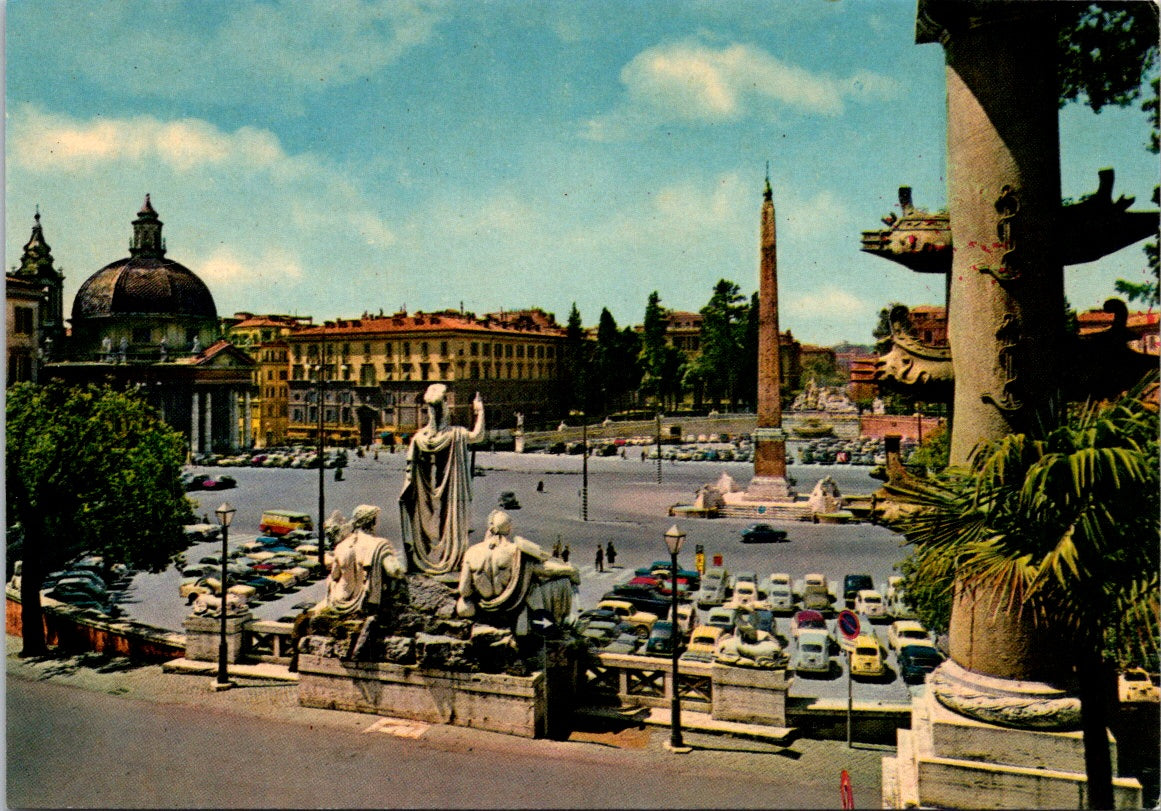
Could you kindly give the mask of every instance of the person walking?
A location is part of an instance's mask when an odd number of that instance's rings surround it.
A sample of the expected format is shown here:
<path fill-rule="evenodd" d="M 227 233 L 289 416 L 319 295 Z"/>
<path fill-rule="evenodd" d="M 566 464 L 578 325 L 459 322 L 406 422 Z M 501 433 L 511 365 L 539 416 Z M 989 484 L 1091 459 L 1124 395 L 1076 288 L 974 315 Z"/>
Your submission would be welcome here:
<path fill-rule="evenodd" d="M 615 565 L 616 551 L 612 541 L 608 541 L 607 548 L 605 556 L 609 566 L 611 568 Z"/>
<path fill-rule="evenodd" d="M 604 551 L 602 546 L 598 544 L 595 559 L 595 567 L 598 572 L 604 572 Z"/>
<path fill-rule="evenodd" d="M 561 560 L 566 563 L 569 561 L 570 553 L 570 548 L 568 544 L 566 544 L 563 549 L 561 553 Z"/>
<path fill-rule="evenodd" d="M 560 558 L 562 553 L 561 544 L 559 536 L 553 547 L 552 552 L 552 557 L 556 558 Z"/>

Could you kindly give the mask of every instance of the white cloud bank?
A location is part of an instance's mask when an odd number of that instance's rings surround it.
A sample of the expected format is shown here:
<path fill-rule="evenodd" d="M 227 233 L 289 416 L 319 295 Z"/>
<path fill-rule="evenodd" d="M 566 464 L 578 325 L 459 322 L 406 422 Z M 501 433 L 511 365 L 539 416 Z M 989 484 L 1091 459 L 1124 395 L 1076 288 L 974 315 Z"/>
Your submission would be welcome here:
<path fill-rule="evenodd" d="M 781 60 L 762 49 L 741 43 L 715 47 L 691 39 L 650 48 L 637 55 L 622 69 L 621 79 L 626 95 L 616 110 L 588 121 L 587 136 L 595 140 L 611 140 L 629 136 L 642 128 L 677 122 L 710 124 L 737 121 L 749 116 L 773 118 L 785 110 L 833 117 L 842 113 L 846 102 L 892 98 L 898 91 L 896 80 L 866 70 L 843 78 L 816 73 Z"/>

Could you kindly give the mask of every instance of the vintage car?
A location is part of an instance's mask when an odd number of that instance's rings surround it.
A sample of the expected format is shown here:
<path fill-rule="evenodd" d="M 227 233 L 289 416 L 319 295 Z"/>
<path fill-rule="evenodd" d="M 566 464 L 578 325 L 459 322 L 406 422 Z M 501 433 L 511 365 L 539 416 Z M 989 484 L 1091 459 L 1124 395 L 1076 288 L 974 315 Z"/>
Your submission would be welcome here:
<path fill-rule="evenodd" d="M 856 638 L 850 658 L 850 673 L 851 677 L 872 678 L 879 678 L 885 676 L 887 672 L 882 649 L 874 636 L 864 634 Z"/>
<path fill-rule="evenodd" d="M 733 633 L 736 618 L 736 611 L 732 608 L 721 606 L 710 609 L 705 625 L 718 626 L 728 633 Z"/>
<path fill-rule="evenodd" d="M 729 635 L 727 631 L 719 626 L 704 624 L 694 630 L 691 636 L 689 644 L 680 658 L 684 661 L 694 661 L 707 662 L 712 661 L 722 640 Z"/>
<path fill-rule="evenodd" d="M 699 608 L 708 608 L 721 605 L 725 602 L 727 589 L 729 584 L 729 574 L 724 568 L 710 568 L 701 580 L 700 589 L 693 595 Z"/>
<path fill-rule="evenodd" d="M 856 613 L 864 616 L 869 620 L 886 618 L 886 606 L 881 594 L 876 591 L 864 589 L 859 591 L 855 598 L 853 609 Z"/>
<path fill-rule="evenodd" d="M 820 612 L 813 610 L 805 609 L 796 613 L 791 622 L 791 635 L 797 637 L 807 630 L 820 630 L 827 633 L 827 627 L 825 618 Z"/>
<path fill-rule="evenodd" d="M 308 531 L 313 529 L 312 519 L 308 514 L 297 511 L 276 509 L 267 510 L 262 514 L 259 525 L 260 532 L 275 536 L 284 536 L 297 529 Z"/>
<path fill-rule="evenodd" d="M 888 647 L 897 652 L 907 645 L 925 645 L 934 648 L 934 643 L 927 631 L 920 623 L 912 620 L 901 620 L 893 622 L 888 631 Z"/>
<path fill-rule="evenodd" d="M 852 608 L 859 591 L 866 590 L 873 590 L 874 588 L 871 576 L 868 574 L 849 574 L 844 577 L 843 592 L 842 596 L 847 608 Z"/>
<path fill-rule="evenodd" d="M 500 493 L 498 500 L 498 507 L 505 510 L 520 509 L 521 505 L 513 491 L 505 491 Z"/>
<path fill-rule="evenodd" d="M 739 581 L 735 586 L 731 600 L 724 605 L 736 609 L 765 607 L 765 594 L 759 590 L 753 581 Z"/>
<path fill-rule="evenodd" d="M 667 620 L 658 620 L 654 624 L 646 641 L 644 653 L 648 655 L 662 655 L 671 656 L 674 649 L 674 624 Z M 681 646 L 679 640 L 677 643 L 679 651 Z"/>
<path fill-rule="evenodd" d="M 943 662 L 943 657 L 933 646 L 921 644 L 905 644 L 898 650 L 897 659 L 901 676 L 906 683 L 914 683 L 923 681 L 927 674 L 931 672 Z"/>
<path fill-rule="evenodd" d="M 630 602 L 626 600 L 602 599 L 597 605 L 597 609 L 602 609 L 610 611 L 617 615 L 622 621 L 632 626 L 640 639 L 647 639 L 658 618 L 656 614 L 640 611 Z"/>
<path fill-rule="evenodd" d="M 231 476 L 225 475 L 196 474 L 187 476 L 184 482 L 184 489 L 188 491 L 233 489 L 237 486 L 236 480 Z"/>
<path fill-rule="evenodd" d="M 770 582 L 767 588 L 767 603 L 772 611 L 783 613 L 793 612 L 796 602 L 790 583 Z"/>
<path fill-rule="evenodd" d="M 804 576 L 801 594 L 801 603 L 803 608 L 822 612 L 832 610 L 834 598 L 830 591 L 830 587 L 826 577 L 819 573 L 811 573 Z"/>
<path fill-rule="evenodd" d="M 746 544 L 769 543 L 785 542 L 789 540 L 787 531 L 763 523 L 749 525 L 741 531 L 741 541 Z"/>
<path fill-rule="evenodd" d="M 1143 702 L 1156 702 L 1161 701 L 1161 691 L 1158 686 L 1154 684 L 1148 673 L 1143 668 L 1131 668 L 1120 674 L 1118 680 L 1118 691 L 1119 699 L 1122 703 Z"/>
<path fill-rule="evenodd" d="M 797 649 L 790 666 L 798 673 L 829 674 L 831 669 L 830 650 L 830 636 L 824 631 L 813 629 L 806 629 L 799 634 L 797 642 Z"/>

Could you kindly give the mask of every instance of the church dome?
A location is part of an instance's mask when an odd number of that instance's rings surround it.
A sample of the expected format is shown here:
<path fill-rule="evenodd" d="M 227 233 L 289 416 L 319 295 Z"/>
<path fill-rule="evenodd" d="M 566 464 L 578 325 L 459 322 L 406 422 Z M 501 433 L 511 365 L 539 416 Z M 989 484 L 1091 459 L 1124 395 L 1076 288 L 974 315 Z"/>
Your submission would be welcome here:
<path fill-rule="evenodd" d="M 81 286 L 73 302 L 72 320 L 131 315 L 161 315 L 216 319 L 216 308 L 211 294 L 205 283 L 186 267 L 165 257 L 165 246 L 161 234 L 161 223 L 147 196 L 146 201 L 133 224 L 134 234 L 129 257 L 112 262 L 89 277 Z"/>

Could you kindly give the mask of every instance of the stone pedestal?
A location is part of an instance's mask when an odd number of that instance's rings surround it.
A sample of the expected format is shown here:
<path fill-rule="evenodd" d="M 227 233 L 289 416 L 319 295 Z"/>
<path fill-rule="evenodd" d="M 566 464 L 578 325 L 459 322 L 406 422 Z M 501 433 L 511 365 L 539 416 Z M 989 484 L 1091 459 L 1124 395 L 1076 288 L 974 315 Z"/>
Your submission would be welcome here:
<path fill-rule="evenodd" d="M 186 634 L 186 659 L 197 661 L 217 661 L 221 636 L 221 615 L 189 615 L 183 621 L 183 628 Z M 245 628 L 252 619 L 251 613 L 247 610 L 242 612 L 228 614 L 226 621 L 227 662 L 236 664 L 244 654 Z"/>
<path fill-rule="evenodd" d="M 514 436 L 514 452 L 520 454 L 524 453 L 525 445 L 525 437 L 523 433 L 519 433 Z"/>
<path fill-rule="evenodd" d="M 298 695 L 301 706 L 370 713 L 434 723 L 469 727 L 531 738 L 545 735 L 547 705 L 544 672 L 538 672 L 529 677 L 419 669 L 414 666 L 383 663 L 350 662 L 331 657 L 300 654 Z"/>
<path fill-rule="evenodd" d="M 753 502 L 765 502 L 794 501 L 795 495 L 791 490 L 787 481 L 784 477 L 765 476 L 755 476 L 751 481 L 745 492 L 744 499 Z"/>
<path fill-rule="evenodd" d="M 713 701 L 712 706 L 712 717 L 716 720 L 768 725 L 780 727 L 786 727 L 786 695 L 793 681 L 787 674 L 784 668 L 770 669 L 733 666 L 715 663 L 712 668 Z"/>
<path fill-rule="evenodd" d="M 941 705 L 930 689 L 913 701 L 911 729 L 898 731 L 897 756 L 883 758 L 883 807 L 1040 808 L 1088 807 L 1082 734 L 1078 731 L 1052 732 L 1004 727 L 969 719 Z M 1114 793 L 1116 808 L 1140 808 L 1142 800 L 1141 785 L 1135 778 L 1114 778 Z M 1113 764 L 1117 763 L 1114 741 L 1109 735 Z"/>

